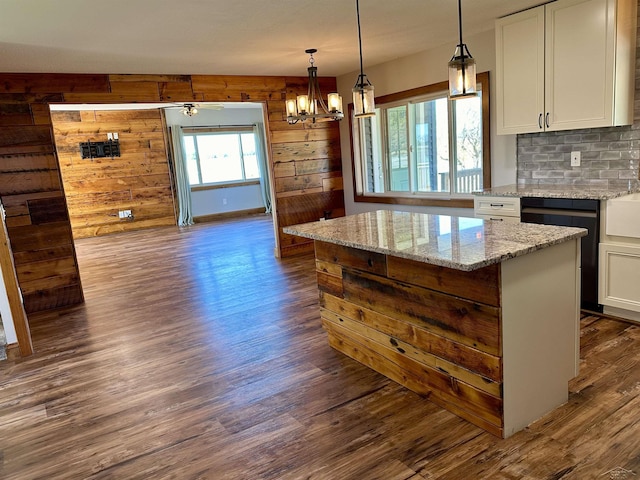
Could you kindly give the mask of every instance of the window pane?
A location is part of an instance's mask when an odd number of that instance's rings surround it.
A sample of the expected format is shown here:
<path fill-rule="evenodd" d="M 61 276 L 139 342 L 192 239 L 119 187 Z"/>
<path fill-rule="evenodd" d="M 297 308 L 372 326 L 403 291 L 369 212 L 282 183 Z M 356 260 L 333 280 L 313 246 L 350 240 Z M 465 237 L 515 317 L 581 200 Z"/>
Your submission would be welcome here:
<path fill-rule="evenodd" d="M 407 106 L 398 106 L 386 110 L 387 144 L 387 153 L 389 173 L 389 181 L 390 191 L 409 191 L 409 158 L 407 132 Z"/>
<path fill-rule="evenodd" d="M 414 178 L 415 190 L 421 192 L 449 192 L 449 146 L 448 123 L 448 103 L 446 97 L 414 104 L 415 116 L 414 135 L 415 149 Z"/>
<path fill-rule="evenodd" d="M 455 129 L 456 153 L 455 158 L 456 178 L 454 192 L 459 193 L 469 193 L 482 189 L 483 179 L 482 167 L 483 163 L 482 138 L 482 103 L 481 94 L 475 97 L 466 98 L 455 101 Z"/>
<path fill-rule="evenodd" d="M 260 179 L 260 172 L 256 150 L 256 145 L 254 133 L 247 133 L 245 134 L 241 134 L 242 149 L 246 179 Z"/>
<path fill-rule="evenodd" d="M 240 146 L 237 134 L 214 134 L 210 135 L 197 135 L 197 143 L 203 183 L 210 183 L 236 181 L 243 180 L 240 150 Z"/>
<path fill-rule="evenodd" d="M 380 110 L 376 109 L 376 116 L 357 119 L 353 119 L 358 130 L 359 138 L 359 154 L 361 159 L 362 177 L 362 186 L 364 193 L 381 193 L 385 191 L 383 162 L 382 161 L 380 146 L 380 139 L 378 119 L 380 115 Z"/>
<path fill-rule="evenodd" d="M 194 143 L 194 136 L 184 136 L 184 151 L 190 185 L 197 185 L 200 183 L 199 179 L 197 161 L 197 156 Z"/>

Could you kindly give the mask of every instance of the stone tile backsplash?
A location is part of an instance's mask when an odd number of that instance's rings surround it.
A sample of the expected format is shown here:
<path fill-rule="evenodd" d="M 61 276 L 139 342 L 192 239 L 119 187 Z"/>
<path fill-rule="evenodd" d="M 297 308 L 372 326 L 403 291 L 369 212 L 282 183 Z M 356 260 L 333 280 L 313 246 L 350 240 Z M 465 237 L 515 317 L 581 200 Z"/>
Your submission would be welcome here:
<path fill-rule="evenodd" d="M 634 124 L 629 126 L 524 134 L 517 135 L 517 183 L 527 185 L 580 184 L 608 187 L 624 187 L 632 180 L 638 180 L 640 176 L 640 26 L 639 28 L 636 53 L 636 86 L 634 108 Z M 571 167 L 570 155 L 571 151 L 581 151 L 581 167 Z"/>
<path fill-rule="evenodd" d="M 628 126 L 527 134 L 517 135 L 517 175 L 518 183 L 528 185 L 573 184 L 583 184 L 607 187 L 625 186 L 631 180 L 637 180 L 640 175 L 640 123 L 637 118 L 634 125 Z M 571 167 L 570 155 L 572 151 L 581 151 L 581 167 Z"/>

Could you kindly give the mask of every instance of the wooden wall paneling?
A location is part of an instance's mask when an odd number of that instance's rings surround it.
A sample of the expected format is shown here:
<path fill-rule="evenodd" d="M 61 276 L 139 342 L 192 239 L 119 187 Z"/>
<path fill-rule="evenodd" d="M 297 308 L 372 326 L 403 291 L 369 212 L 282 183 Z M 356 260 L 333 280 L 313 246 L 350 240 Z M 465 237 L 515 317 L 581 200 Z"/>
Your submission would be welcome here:
<path fill-rule="evenodd" d="M 40 147 L 43 147 L 49 151 L 52 151 L 52 142 L 50 125 L 23 125 L 19 126 L 9 125 L 5 125 L 0 130 L 0 154 L 30 153 L 40 151 Z M 36 147 L 34 150 L 29 147 Z"/>
<path fill-rule="evenodd" d="M 264 101 L 268 147 L 271 155 L 270 172 L 274 187 L 277 179 L 299 176 L 332 174 L 321 178 L 322 182 L 312 189 L 282 191 L 280 199 L 274 194 L 274 228 L 277 233 L 277 255 L 284 256 L 311 249 L 312 241 L 299 245 L 289 236 L 283 235 L 279 227 L 318 219 L 327 212 L 332 216 L 344 216 L 344 200 L 339 189 L 340 154 L 338 125 L 333 122 L 325 125 L 287 125 L 283 101 L 289 95 L 306 92 L 307 77 L 272 77 L 181 75 L 0 74 L 0 160 L 0 164 L 10 156 L 23 155 L 24 165 L 15 169 L 16 161 L 12 156 L 8 161 L 11 165 L 4 174 L 0 169 L 0 176 L 12 177 L 29 192 L 4 185 L 10 195 L 3 195 L 9 217 L 9 234 L 11 241 L 20 244 L 14 254 L 24 272 L 28 263 L 53 258 L 75 257 L 71 232 L 71 220 L 60 222 L 32 225 L 28 201 L 63 197 L 62 188 L 56 185 L 54 174 L 33 176 L 56 155 L 47 107 L 49 103 L 115 103 L 153 101 Z M 166 158 L 164 133 L 159 131 L 150 138 L 148 132 L 133 130 L 120 137 L 122 145 L 129 152 L 146 152 L 150 175 L 170 175 L 150 165 Z M 42 290 L 24 302 L 31 311 L 62 306 L 83 300 L 79 284 Z M 106 129 L 93 131 L 102 141 L 105 132 L 117 130 L 108 113 L 79 114 L 75 111 L 57 119 L 62 122 L 89 122 L 88 115 L 93 115 L 96 123 L 102 115 Z M 130 194 L 132 198 L 147 205 L 152 196 L 167 191 L 156 177 L 137 182 L 143 190 Z M 86 209 L 90 200 L 121 199 L 126 187 L 82 200 L 81 196 L 67 191 L 70 206 Z M 60 148 L 60 168 L 78 167 L 74 159 L 79 147 L 61 143 Z M 321 77 L 320 84 L 324 95 L 335 90 L 335 79 Z M 41 235 L 52 235 L 52 241 L 44 242 Z M 57 161 L 52 169 L 48 163 L 45 170 L 58 171 Z M 119 176 L 126 167 L 113 168 Z M 291 185 L 291 179 L 277 184 Z M 283 165 L 275 168 L 275 161 Z M 75 181 L 80 182 L 80 172 Z"/>
<path fill-rule="evenodd" d="M 37 94 L 37 93 L 56 94 L 63 92 L 104 93 L 108 93 L 110 90 L 108 75 L 98 74 L 41 74 L 19 73 L 0 73 L 0 93 Z"/>
<path fill-rule="evenodd" d="M 0 125 L 33 125 L 33 120 L 30 109 L 28 104 L 24 103 L 0 103 Z"/>
<path fill-rule="evenodd" d="M 339 141 L 326 140 L 321 143 L 315 142 L 293 142 L 274 145 L 273 150 L 274 162 L 283 161 L 283 159 L 292 160 L 325 159 L 329 159 L 333 162 L 341 158 Z"/>
<path fill-rule="evenodd" d="M 109 111 L 82 111 L 79 117 L 69 115 L 65 112 L 55 112 L 52 117 L 60 161 L 60 168 L 69 205 L 69 213 L 75 239 L 156 226 L 175 225 L 175 219 L 167 153 L 164 147 L 164 124 L 160 109 L 149 110 Z M 118 132 L 121 156 L 95 159 L 81 159 L 78 143 L 88 141 L 106 141 L 106 132 Z M 120 81 L 115 90 L 150 92 L 159 84 L 148 81 L 130 82 Z M 119 210 L 132 210 L 133 220 L 118 218 Z"/>
<path fill-rule="evenodd" d="M 194 94 L 201 95 L 204 101 L 253 101 L 257 102 L 280 98 L 286 85 L 284 77 L 231 76 L 219 76 L 191 75 L 191 81 Z"/>
<path fill-rule="evenodd" d="M 313 241 L 301 237 L 285 234 L 280 229 L 285 226 L 316 221 L 325 216 L 326 211 L 329 217 L 339 217 L 345 215 L 344 206 L 344 197 L 342 191 L 335 191 L 325 192 L 321 191 L 316 193 L 310 193 L 294 192 L 297 194 L 290 196 L 277 196 L 276 200 L 280 230 L 280 238 L 282 253 L 285 256 L 289 247 L 305 244 L 309 246 L 308 252 L 313 248 Z M 299 252 L 301 249 L 292 249 L 292 252 Z"/>

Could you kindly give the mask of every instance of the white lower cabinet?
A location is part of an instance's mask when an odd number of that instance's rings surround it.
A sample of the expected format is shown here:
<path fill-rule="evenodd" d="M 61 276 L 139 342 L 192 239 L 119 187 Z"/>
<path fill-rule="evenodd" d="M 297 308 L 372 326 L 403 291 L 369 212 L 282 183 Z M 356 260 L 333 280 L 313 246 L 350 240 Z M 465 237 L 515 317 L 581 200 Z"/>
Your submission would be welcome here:
<path fill-rule="evenodd" d="M 602 305 L 640 312 L 640 245 L 627 245 L 615 243 L 600 243 L 599 290 L 599 301 Z"/>

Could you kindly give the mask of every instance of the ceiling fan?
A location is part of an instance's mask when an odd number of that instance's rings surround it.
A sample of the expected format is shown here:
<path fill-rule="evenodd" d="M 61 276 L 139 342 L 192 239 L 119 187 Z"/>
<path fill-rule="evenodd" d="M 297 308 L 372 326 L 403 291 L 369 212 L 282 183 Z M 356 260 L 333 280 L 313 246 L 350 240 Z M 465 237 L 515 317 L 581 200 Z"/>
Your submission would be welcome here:
<path fill-rule="evenodd" d="M 218 110 L 222 110 L 224 107 L 224 105 L 217 103 L 204 103 L 200 104 L 196 103 L 182 103 L 167 107 L 164 108 L 171 109 L 178 109 L 183 115 L 191 117 L 197 115 L 199 110 L 203 109 Z"/>

